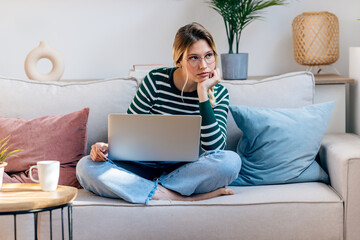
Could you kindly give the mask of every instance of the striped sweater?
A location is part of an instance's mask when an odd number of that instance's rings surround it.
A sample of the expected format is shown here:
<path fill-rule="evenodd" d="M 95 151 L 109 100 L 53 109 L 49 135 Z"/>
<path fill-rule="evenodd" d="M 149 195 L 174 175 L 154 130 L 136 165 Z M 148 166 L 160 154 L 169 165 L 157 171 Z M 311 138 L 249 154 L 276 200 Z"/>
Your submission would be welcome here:
<path fill-rule="evenodd" d="M 208 100 L 199 104 L 199 99 L 196 91 L 192 92 L 184 92 L 181 98 L 181 91 L 176 88 L 173 79 L 173 74 L 176 68 L 160 68 L 149 72 L 140 86 L 134 98 L 127 111 L 128 114 L 151 114 L 174 115 L 202 115 L 201 134 L 201 146 L 204 151 L 221 149 L 222 151 L 226 146 L 226 129 L 229 99 L 228 90 L 223 86 L 219 84 L 215 85 L 214 90 L 216 102 L 213 108 Z"/>

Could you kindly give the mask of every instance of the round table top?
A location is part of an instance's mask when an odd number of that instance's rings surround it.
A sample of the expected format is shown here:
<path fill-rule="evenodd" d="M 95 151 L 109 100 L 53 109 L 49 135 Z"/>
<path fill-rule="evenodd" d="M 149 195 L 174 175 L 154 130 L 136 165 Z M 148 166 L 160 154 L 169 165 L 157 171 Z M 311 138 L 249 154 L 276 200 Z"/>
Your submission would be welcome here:
<path fill-rule="evenodd" d="M 46 192 L 41 190 L 40 184 L 26 183 L 3 183 L 0 192 L 0 212 L 11 212 L 32 210 L 58 206 L 63 205 L 69 203 L 74 200 L 77 194 L 77 189 L 73 187 L 58 185 L 57 189 L 56 191 Z"/>

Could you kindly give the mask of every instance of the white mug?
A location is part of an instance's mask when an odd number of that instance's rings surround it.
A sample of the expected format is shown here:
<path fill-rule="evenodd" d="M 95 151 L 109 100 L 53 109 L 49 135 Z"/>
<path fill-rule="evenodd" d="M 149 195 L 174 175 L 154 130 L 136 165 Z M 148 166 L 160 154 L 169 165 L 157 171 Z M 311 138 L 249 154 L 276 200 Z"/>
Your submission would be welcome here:
<path fill-rule="evenodd" d="M 57 188 L 59 177 L 60 166 L 60 162 L 59 161 L 55 161 L 49 160 L 51 161 L 41 161 L 37 162 L 37 165 L 33 166 L 31 166 L 29 171 L 29 175 L 32 181 L 39 183 L 43 191 L 55 191 Z M 35 169 L 33 168 L 38 168 L 38 172 L 39 180 L 34 179 L 32 175 L 32 169 Z"/>

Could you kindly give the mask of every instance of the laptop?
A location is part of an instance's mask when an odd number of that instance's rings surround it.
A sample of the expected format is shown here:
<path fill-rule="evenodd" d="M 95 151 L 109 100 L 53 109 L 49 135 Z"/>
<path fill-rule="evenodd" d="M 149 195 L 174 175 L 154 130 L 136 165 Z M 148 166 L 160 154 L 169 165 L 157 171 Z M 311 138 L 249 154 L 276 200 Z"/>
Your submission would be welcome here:
<path fill-rule="evenodd" d="M 108 114 L 108 137 L 109 147 L 108 158 L 113 161 L 166 161 L 189 162 L 198 160 L 199 154 L 201 122 L 201 116 L 179 115 L 144 115 L 122 114 Z"/>

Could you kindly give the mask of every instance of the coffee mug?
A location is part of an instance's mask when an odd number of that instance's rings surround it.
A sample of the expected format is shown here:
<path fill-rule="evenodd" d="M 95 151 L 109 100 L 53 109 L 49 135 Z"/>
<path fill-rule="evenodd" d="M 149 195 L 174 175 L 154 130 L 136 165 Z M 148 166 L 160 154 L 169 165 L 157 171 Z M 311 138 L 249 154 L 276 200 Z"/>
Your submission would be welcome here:
<path fill-rule="evenodd" d="M 59 161 L 55 161 L 49 160 L 51 161 L 41 161 L 37 162 L 37 165 L 33 166 L 31 166 L 29 171 L 29 175 L 32 181 L 39 183 L 43 191 L 55 191 L 57 188 L 59 177 L 60 163 Z M 32 170 L 35 168 L 39 169 L 38 170 L 38 172 L 39 180 L 33 178 L 32 174 Z"/>

